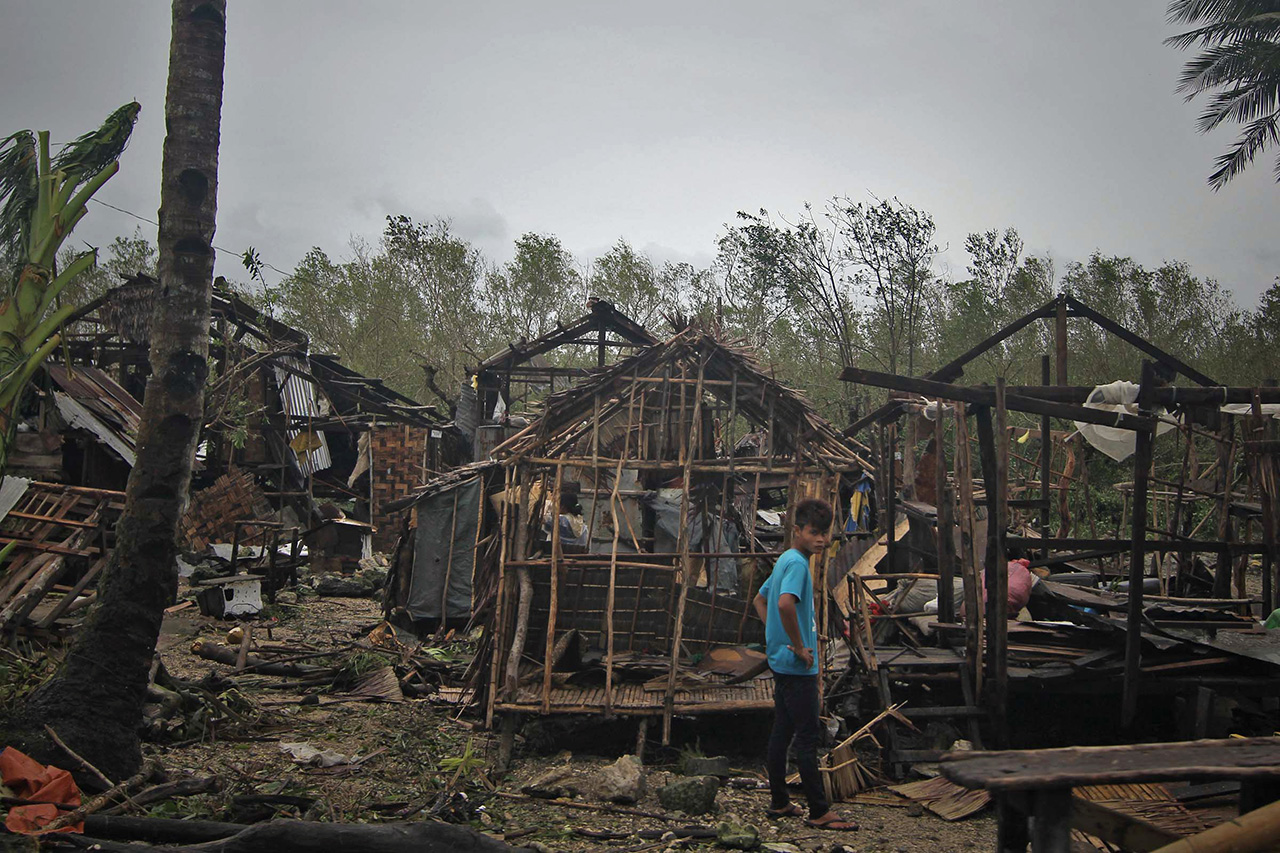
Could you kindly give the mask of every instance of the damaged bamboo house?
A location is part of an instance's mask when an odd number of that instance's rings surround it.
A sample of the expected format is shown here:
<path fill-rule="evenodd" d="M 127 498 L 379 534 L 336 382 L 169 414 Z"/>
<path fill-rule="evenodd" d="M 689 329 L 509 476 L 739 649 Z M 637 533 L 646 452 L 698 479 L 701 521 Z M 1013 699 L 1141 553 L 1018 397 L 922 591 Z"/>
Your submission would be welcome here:
<path fill-rule="evenodd" d="M 211 374 L 189 501 L 180 526 L 180 544 L 186 555 L 229 562 L 231 574 L 248 563 L 263 571 L 269 594 L 306 562 L 313 571 L 350 571 L 374 551 L 391 552 L 400 528 L 399 510 L 390 507 L 433 477 L 464 460 L 465 449 L 452 426 L 433 406 L 424 406 L 347 367 L 334 356 L 313 352 L 308 335 L 258 310 L 220 281 L 212 298 Z M 73 627 L 94 595 L 97 576 L 113 544 L 112 532 L 133 463 L 149 365 L 148 345 L 156 281 L 140 273 L 106 295 L 98 308 L 67 331 L 64 357 L 44 364 L 22 409 L 0 499 L 0 543 L 11 549 L 0 584 L 0 625 L 6 642 L 20 636 L 48 639 Z"/>
<path fill-rule="evenodd" d="M 823 420 L 801 395 L 775 381 L 748 354 L 694 325 L 668 339 L 592 374 L 576 385 L 547 397 L 543 414 L 494 449 L 493 461 L 453 472 L 425 489 L 422 496 L 452 504 L 465 487 L 477 495 L 465 539 L 436 550 L 436 558 L 472 551 L 473 587 L 491 589 L 491 597 L 477 596 L 476 622 L 487 626 L 473 679 L 489 724 L 503 720 L 509 733 L 520 715 L 587 713 L 637 718 L 643 733 L 650 720 L 661 718 L 664 743 L 669 739 L 673 716 L 769 710 L 773 700 L 767 677 L 749 679 L 762 655 L 744 647 L 764 637 L 750 602 L 779 554 L 788 547 L 787 511 L 800 499 L 817 496 L 836 504 L 871 467 L 865 449 Z M 825 579 L 825 556 L 815 558 L 816 587 Z M 818 617 L 827 617 L 824 597 Z"/>
<path fill-rule="evenodd" d="M 881 464 L 877 479 L 883 537 L 876 550 L 850 567 L 837 603 L 850 620 L 855 666 L 884 708 L 910 695 L 907 713 L 914 721 L 944 719 L 1000 746 L 1045 736 L 1043 718 L 1031 727 L 1010 717 L 1011 702 L 1053 696 L 1063 709 L 1078 700 L 1093 723 L 1092 736 L 1131 736 L 1135 725 L 1173 717 L 1183 737 L 1211 735 L 1215 710 L 1230 705 L 1237 725 L 1274 731 L 1280 646 L 1258 623 L 1276 608 L 1276 423 L 1280 388 L 1226 387 L 1069 295 L 1060 295 L 922 379 L 848 367 L 841 379 L 891 391 L 888 403 L 849 428 L 852 435 L 872 426 Z M 1096 387 L 1068 385 L 1068 321 L 1089 323 L 1135 347 L 1145 358 L 1139 382 Z M 1043 356 L 1041 386 L 967 386 L 956 383 L 967 364 L 1036 321 L 1047 323 L 1054 353 Z M 1124 503 L 1117 525 L 1096 517 L 1089 481 L 1089 454 L 1131 466 L 1129 478 L 1114 484 Z M 939 751 L 907 748 L 891 728 L 887 756 L 896 767 L 937 757 Z M 1251 558 L 1260 562 L 1260 590 L 1247 577 Z M 1027 596 L 1020 598 L 1016 571 L 1027 571 Z M 1153 468 L 1157 448 L 1169 465 Z"/>
<path fill-rule="evenodd" d="M 367 550 L 391 551 L 399 529 L 399 516 L 385 508 L 466 458 L 450 421 L 435 407 L 419 403 L 341 363 L 337 357 L 315 351 L 307 334 L 259 310 L 219 280 L 211 304 L 211 375 L 206 404 L 206 418 L 192 486 L 195 495 L 229 476 L 253 492 L 252 513 L 247 506 L 209 506 L 214 515 L 204 526 L 219 541 L 229 541 L 237 522 L 274 518 L 287 526 L 307 530 L 326 522 L 320 511 L 325 503 L 346 506 L 347 519 L 363 525 Z M 74 424 L 111 449 L 131 450 L 131 436 L 116 420 L 134 430 L 148 372 L 149 310 L 157 283 L 141 273 L 123 283 L 68 339 L 68 369 L 50 366 L 58 408 L 66 410 L 68 395 L 78 404 Z M 114 479 L 99 485 L 123 489 L 132 454 L 116 452 L 118 467 L 109 470 Z M 103 417 L 106 406 L 132 417 Z M 80 472 L 68 470 L 62 479 L 75 483 Z M 77 384 L 68 387 L 67 373 Z"/>

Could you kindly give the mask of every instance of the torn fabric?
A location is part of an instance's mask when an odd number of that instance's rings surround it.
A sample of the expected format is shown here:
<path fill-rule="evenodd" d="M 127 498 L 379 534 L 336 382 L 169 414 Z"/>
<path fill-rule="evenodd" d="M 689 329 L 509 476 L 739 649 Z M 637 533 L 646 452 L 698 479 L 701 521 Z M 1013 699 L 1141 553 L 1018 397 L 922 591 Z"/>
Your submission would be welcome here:
<path fill-rule="evenodd" d="M 1137 433 L 1132 430 L 1075 421 L 1076 428 L 1088 443 L 1117 462 L 1125 460 L 1135 452 Z M 1140 386 L 1135 383 L 1122 380 L 1094 388 L 1083 405 L 1087 408 L 1103 411 L 1134 415 L 1138 414 L 1137 399 Z M 1157 425 L 1155 435 L 1161 435 L 1173 429 L 1174 425 L 1164 420 L 1165 410 L 1161 408 L 1154 411 L 1156 416 L 1162 418 Z"/>

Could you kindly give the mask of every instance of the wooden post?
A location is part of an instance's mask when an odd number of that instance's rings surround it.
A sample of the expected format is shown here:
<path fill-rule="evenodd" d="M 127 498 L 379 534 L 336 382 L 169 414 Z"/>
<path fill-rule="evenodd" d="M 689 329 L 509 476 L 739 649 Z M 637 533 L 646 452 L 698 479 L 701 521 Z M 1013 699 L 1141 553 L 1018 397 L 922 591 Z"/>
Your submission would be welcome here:
<path fill-rule="evenodd" d="M 1267 451 L 1255 450 L 1250 453 L 1250 468 L 1254 476 L 1256 492 L 1260 502 L 1262 537 L 1267 547 L 1262 556 L 1262 615 L 1265 620 L 1277 606 L 1274 570 L 1274 552 L 1276 545 L 1274 494 L 1274 478 L 1272 457 Z M 1254 427 L 1254 440 L 1266 439 L 1266 420 L 1262 412 L 1259 391 L 1255 389 L 1252 404 L 1252 419 Z"/>
<path fill-rule="evenodd" d="M 1002 423 L 993 428 L 991 412 L 988 407 L 977 407 L 976 412 L 979 444 L 988 509 L 988 531 L 985 556 L 986 630 L 986 699 L 992 718 L 997 748 L 1007 747 L 1006 711 L 1007 669 L 1007 561 L 1004 544 L 1005 519 L 1000 459 L 997 449 L 997 436 Z M 997 404 L 1003 401 L 1003 381 L 997 387 Z"/>
<path fill-rule="evenodd" d="M 1138 431 L 1135 456 L 1135 471 L 1132 508 L 1132 536 L 1130 554 L 1126 650 L 1121 715 L 1121 725 L 1127 729 L 1136 719 L 1141 663 L 1141 633 L 1143 613 L 1143 585 L 1146 555 L 1148 484 L 1152 459 L 1154 431 Z M 1147 414 L 1150 407 L 1149 400 L 1154 378 L 1153 363 L 1144 361 L 1138 404 L 1140 413 Z"/>
<path fill-rule="evenodd" d="M 906 415 L 906 421 L 904 439 L 902 447 L 903 461 L 903 498 L 913 500 L 917 498 L 914 489 L 916 470 L 915 450 L 918 439 L 916 423 L 917 417 L 909 411 Z"/>
<path fill-rule="evenodd" d="M 1177 485 L 1172 519 L 1169 530 L 1170 538 L 1176 538 L 1186 533 L 1183 528 L 1184 512 L 1184 495 L 1187 479 L 1191 472 L 1194 455 L 1194 442 L 1189 415 L 1185 415 L 1181 430 L 1184 440 L 1184 457 Z M 1177 576 L 1180 582 L 1186 571 L 1186 567 L 1192 556 L 1183 552 L 1178 552 L 1176 556 Z M 1158 565 L 1163 565 L 1164 553 L 1159 554 Z M 1186 594 L 1179 588 L 1178 593 Z"/>
<path fill-rule="evenodd" d="M 1050 493 L 1052 437 L 1051 432 L 1051 417 L 1044 414 L 1041 418 L 1041 454 L 1040 459 L 1041 499 L 1043 503 L 1039 510 L 1040 532 L 1041 537 L 1049 537 L 1050 511 Z M 1041 384 L 1046 386 L 1051 385 L 1050 358 L 1047 354 L 1041 358 Z M 1049 549 L 1046 545 L 1041 555 L 1047 559 L 1049 555 Z"/>
<path fill-rule="evenodd" d="M 978 570 L 976 566 L 974 547 L 975 529 L 971 455 L 964 403 L 955 403 L 956 435 L 955 470 L 958 493 L 958 514 L 961 537 L 960 560 L 964 589 L 966 636 L 966 660 L 973 682 L 975 695 L 981 695 L 984 623 Z"/>
<path fill-rule="evenodd" d="M 1071 805 L 1072 789 L 1068 787 L 1042 789 L 1032 792 L 1033 801 L 1032 846 L 1033 853 L 1071 853 Z"/>
<path fill-rule="evenodd" d="M 940 577 L 938 591 L 938 617 L 940 622 L 955 623 L 954 581 L 955 567 L 953 524 L 953 503 L 952 494 L 947 485 L 947 468 L 944 442 L 945 432 L 945 406 L 939 399 L 934 433 L 937 513 L 936 517 L 938 569 Z"/>
<path fill-rule="evenodd" d="M 1234 419 L 1231 415 L 1219 413 L 1222 422 L 1219 430 L 1220 436 L 1217 444 L 1218 458 L 1217 482 L 1220 489 L 1220 501 L 1218 521 L 1217 538 L 1220 542 L 1229 542 L 1231 531 L 1230 509 L 1232 485 L 1232 471 L 1234 455 Z M 1231 572 L 1232 562 L 1228 551 L 1224 549 L 1219 552 L 1215 567 L 1213 595 L 1216 598 L 1231 598 Z M 1237 597 L 1248 597 L 1241 590 L 1237 590 Z"/>
<path fill-rule="evenodd" d="M 1067 313 L 1067 305 L 1065 299 L 1059 297 L 1056 308 L 1054 341 L 1055 341 L 1057 384 L 1064 387 L 1068 384 Z"/>
<path fill-rule="evenodd" d="M 883 502 L 886 522 L 885 527 L 887 537 L 886 544 L 886 562 L 891 573 L 899 570 L 896 559 L 897 550 L 895 533 L 896 519 L 895 435 L 896 423 L 881 426 L 881 445 L 883 449 Z"/>

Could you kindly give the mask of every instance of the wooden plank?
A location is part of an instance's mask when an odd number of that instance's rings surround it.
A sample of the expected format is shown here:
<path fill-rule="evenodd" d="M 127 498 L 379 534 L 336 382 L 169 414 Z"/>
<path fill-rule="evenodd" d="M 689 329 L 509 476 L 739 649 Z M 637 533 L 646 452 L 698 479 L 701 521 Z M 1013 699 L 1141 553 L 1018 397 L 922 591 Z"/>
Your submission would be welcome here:
<path fill-rule="evenodd" d="M 1075 747 L 1034 750 L 1014 750 L 979 752 L 950 752 L 941 759 L 940 769 L 946 777 L 966 787 L 1002 791 L 1031 790 L 1035 788 L 1170 780 L 1179 781 L 1191 778 L 1216 779 L 1280 779 L 1280 737 L 1265 737 L 1097 747 Z"/>
<path fill-rule="evenodd" d="M 94 563 L 63 597 L 37 624 L 36 628 L 50 628 L 56 620 L 60 618 L 83 591 L 98 575 L 108 562 L 108 557 L 103 557 Z"/>
<path fill-rule="evenodd" d="M 1180 838 L 1178 834 L 1141 818 L 1078 796 L 1072 796 L 1070 806 L 1070 826 L 1125 849 L 1137 853 L 1155 850 Z"/>
<path fill-rule="evenodd" d="M 850 367 L 845 367 L 841 380 L 919 394 L 931 398 L 961 401 L 982 406 L 995 406 L 995 392 L 992 388 L 962 386 Z M 1009 409 L 1118 428 L 1142 431 L 1152 431 L 1157 421 L 1151 417 L 1109 412 L 1068 404 L 1014 395 L 1006 395 L 1006 405 Z"/>

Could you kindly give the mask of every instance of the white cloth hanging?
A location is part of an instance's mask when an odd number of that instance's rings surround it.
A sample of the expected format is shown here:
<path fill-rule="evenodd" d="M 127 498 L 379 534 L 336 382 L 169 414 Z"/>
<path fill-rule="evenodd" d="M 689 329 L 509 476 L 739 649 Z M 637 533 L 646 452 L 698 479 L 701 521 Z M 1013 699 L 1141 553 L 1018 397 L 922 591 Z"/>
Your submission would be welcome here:
<path fill-rule="evenodd" d="M 1132 430 L 1076 421 L 1075 424 L 1080 434 L 1094 447 L 1116 461 L 1123 461 L 1135 452 L 1137 433 Z M 1087 408 L 1121 414 L 1138 415 L 1137 399 L 1140 385 L 1127 381 L 1122 380 L 1095 387 L 1090 393 L 1083 405 Z M 1162 407 L 1154 412 L 1161 419 L 1156 428 L 1157 436 L 1172 430 L 1175 425 L 1164 418 L 1166 411 Z"/>

